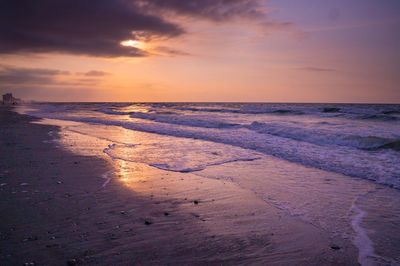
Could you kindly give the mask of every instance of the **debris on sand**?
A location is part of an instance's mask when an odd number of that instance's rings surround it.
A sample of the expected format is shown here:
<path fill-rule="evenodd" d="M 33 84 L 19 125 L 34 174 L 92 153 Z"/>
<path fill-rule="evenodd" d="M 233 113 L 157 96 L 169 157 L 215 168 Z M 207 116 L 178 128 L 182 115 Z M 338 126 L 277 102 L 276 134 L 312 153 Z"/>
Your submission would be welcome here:
<path fill-rule="evenodd" d="M 335 250 L 339 250 L 341 248 L 337 245 L 333 244 L 332 246 L 331 244 L 331 249 Z"/>
<path fill-rule="evenodd" d="M 77 263 L 76 259 L 71 259 L 67 261 L 67 265 L 69 266 L 73 266 L 77 265 Z"/>

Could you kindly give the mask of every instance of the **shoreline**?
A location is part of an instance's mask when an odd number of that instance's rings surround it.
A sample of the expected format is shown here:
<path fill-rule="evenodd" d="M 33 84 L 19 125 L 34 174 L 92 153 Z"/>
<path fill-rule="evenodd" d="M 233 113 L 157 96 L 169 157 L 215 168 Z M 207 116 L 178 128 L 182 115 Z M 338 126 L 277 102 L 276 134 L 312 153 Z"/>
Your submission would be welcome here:
<path fill-rule="evenodd" d="M 60 127 L 31 123 L 41 120 L 25 115 L 18 114 L 8 108 L 0 109 L 0 146 L 5 147 L 0 154 L 0 211 L 4 217 L 0 222 L 0 261 L 2 265 L 72 265 L 125 265 L 140 264 L 153 265 L 178 262 L 182 264 L 190 258 L 190 250 L 182 245 L 189 242 L 188 231 L 192 231 L 199 235 L 203 235 L 203 229 L 197 225 L 192 216 L 183 218 L 177 211 L 173 200 L 163 199 L 156 202 L 152 199 L 146 198 L 125 187 L 111 181 L 104 186 L 103 175 L 113 170 L 107 161 L 97 157 L 77 155 L 58 145 L 54 138 L 60 139 Z M 181 243 L 168 247 L 169 239 L 164 236 L 163 231 L 170 233 L 172 238 L 187 239 Z M 178 223 L 173 229 L 167 225 L 171 223 Z M 173 218 L 165 217 L 166 209 Z M 207 261 L 206 256 L 198 261 Z"/>
<path fill-rule="evenodd" d="M 0 188 L 0 210 L 10 218 L 0 222 L 1 242 L 0 259 L 6 266 L 34 262 L 38 265 L 64 264 L 71 259 L 80 264 L 99 265 L 115 264 L 128 265 L 137 263 L 152 264 L 253 264 L 268 263 L 282 265 L 293 263 L 305 265 L 348 263 L 357 263 L 357 253 L 354 247 L 341 243 L 342 248 L 338 251 L 331 248 L 333 240 L 322 230 L 266 203 L 252 192 L 241 188 L 233 183 L 210 179 L 187 173 L 172 173 L 141 164 L 123 165 L 117 160 L 114 167 L 106 161 L 94 156 L 84 156 L 72 153 L 48 141 L 63 134 L 58 127 L 32 123 L 36 119 L 9 111 L 0 110 L 0 120 L 7 127 L 0 129 L 1 145 L 5 145 L 7 151 L 0 154 L 2 163 L 0 169 L 1 183 L 8 183 Z M 106 184 L 102 175 L 112 172 L 113 178 Z M 118 173 L 116 166 L 122 167 L 126 173 Z M 135 173 L 139 174 L 138 179 L 129 179 Z M 7 141 L 13 145 L 7 147 Z M 240 165 L 247 162 L 235 162 Z M 170 242 L 179 239 L 177 243 Z"/>

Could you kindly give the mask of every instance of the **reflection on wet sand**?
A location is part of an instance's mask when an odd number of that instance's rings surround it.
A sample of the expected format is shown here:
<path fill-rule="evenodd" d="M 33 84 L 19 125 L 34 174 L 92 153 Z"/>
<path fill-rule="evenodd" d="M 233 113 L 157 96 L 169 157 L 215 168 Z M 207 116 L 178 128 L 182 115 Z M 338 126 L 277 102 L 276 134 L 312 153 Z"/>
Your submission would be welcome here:
<path fill-rule="evenodd" d="M 113 163 L 115 173 L 116 181 L 121 183 L 124 186 L 138 193 L 144 192 L 140 190 L 143 187 L 138 184 L 148 181 L 148 176 L 152 173 L 148 167 L 141 167 L 131 162 L 127 162 L 123 160 L 115 159 Z"/>

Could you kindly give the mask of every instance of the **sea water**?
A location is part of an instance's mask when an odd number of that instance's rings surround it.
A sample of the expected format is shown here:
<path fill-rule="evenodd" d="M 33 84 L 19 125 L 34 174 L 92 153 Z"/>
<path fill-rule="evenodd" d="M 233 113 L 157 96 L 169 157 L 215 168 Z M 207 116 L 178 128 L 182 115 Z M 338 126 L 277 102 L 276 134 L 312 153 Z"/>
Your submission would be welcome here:
<path fill-rule="evenodd" d="M 333 237 L 349 238 L 359 250 L 359 262 L 364 265 L 382 264 L 387 265 L 400 263 L 400 132 L 400 105 L 350 104 L 294 104 L 246 103 L 35 103 L 23 107 L 24 112 L 37 117 L 66 121 L 79 122 L 65 127 L 66 132 L 88 136 L 99 140 L 103 154 L 113 159 L 141 163 L 166 171 L 196 174 L 204 178 L 224 179 L 252 192 L 263 200 L 288 213 L 327 231 Z"/>

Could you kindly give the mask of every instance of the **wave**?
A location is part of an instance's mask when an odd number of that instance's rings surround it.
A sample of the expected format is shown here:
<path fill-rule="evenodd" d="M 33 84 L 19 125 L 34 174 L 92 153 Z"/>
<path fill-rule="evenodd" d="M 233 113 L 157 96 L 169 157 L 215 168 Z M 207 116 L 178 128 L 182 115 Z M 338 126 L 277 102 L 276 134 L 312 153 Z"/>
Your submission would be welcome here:
<path fill-rule="evenodd" d="M 290 138 L 286 138 L 279 136 L 260 134 L 251 130 L 240 128 L 235 128 L 231 130 L 223 130 L 212 128 L 198 128 L 160 123 L 142 123 L 87 117 L 75 117 L 53 116 L 48 118 L 115 126 L 119 126 L 128 129 L 163 135 L 178 137 L 197 139 L 230 145 L 270 155 L 307 166 L 351 176 L 358 177 L 371 180 L 397 188 L 400 188 L 400 180 L 397 175 L 400 171 L 400 164 L 398 154 L 371 154 L 366 151 L 354 149 L 351 151 L 344 147 L 338 146 L 334 149 L 327 146 L 322 146 L 311 143 L 298 141 Z"/>
<path fill-rule="evenodd" d="M 368 120 L 386 121 L 395 121 L 400 120 L 398 117 L 393 116 L 389 115 L 373 114 L 371 115 L 363 115 L 358 117 L 359 119 Z"/>
<path fill-rule="evenodd" d="M 327 120 L 335 123 L 327 125 L 318 124 L 321 120 L 311 120 L 312 124 L 308 123 L 310 118 L 305 117 L 306 124 L 297 119 L 291 119 L 287 121 L 265 123 L 255 122 L 246 125 L 240 117 L 241 124 L 229 123 L 214 120 L 216 116 L 202 114 L 198 115 L 189 114 L 161 115 L 153 111 L 157 107 L 153 106 L 149 113 L 135 112 L 129 114 L 142 118 L 134 119 L 119 119 L 118 117 L 92 114 L 88 115 L 86 109 L 79 113 L 72 113 L 68 111 L 50 112 L 40 110 L 29 114 L 40 117 L 122 127 L 127 129 L 176 137 L 196 139 L 238 147 L 270 155 L 307 166 L 343 174 L 372 180 L 395 187 L 400 189 L 400 177 L 399 136 L 396 135 L 398 126 L 392 123 L 388 124 L 380 124 L 373 122 L 358 122 L 363 128 L 354 125 L 355 130 L 351 129 L 351 122 L 340 120 Z M 373 135 L 377 132 L 381 132 L 385 137 Z M 155 161 L 155 166 L 162 167 L 161 162 Z M 351 133 L 362 133 L 365 126 L 365 136 Z M 184 169 L 191 169 L 196 167 L 188 166 Z M 370 123 L 375 128 L 368 129 Z M 127 108 L 121 111 L 131 111 Z M 99 110 L 99 105 L 94 107 Z"/>
<path fill-rule="evenodd" d="M 381 148 L 386 149 L 390 149 L 398 151 L 400 151 L 400 140 L 395 140 L 397 141 L 393 141 L 385 144 L 380 147 Z"/>
<path fill-rule="evenodd" d="M 101 112 L 105 114 L 116 115 L 129 115 L 130 113 L 131 112 L 122 111 L 118 111 L 113 109 L 107 108 L 100 108 L 102 109 L 98 109 L 95 111 Z"/>
<path fill-rule="evenodd" d="M 157 163 L 149 164 L 150 166 L 163 170 L 177 172 L 186 173 L 202 171 L 203 170 L 210 166 L 215 166 L 230 163 L 244 161 L 254 161 L 260 159 L 258 158 L 238 158 L 240 159 L 235 159 L 225 160 L 217 162 L 207 164 L 203 164 L 192 167 L 171 167 L 171 165 L 162 163 Z"/>
<path fill-rule="evenodd" d="M 186 111 L 197 112 L 220 113 L 254 114 L 285 114 L 300 115 L 304 114 L 319 115 L 348 115 L 352 118 L 362 115 L 396 114 L 399 112 L 395 110 L 381 110 L 382 106 L 372 108 L 368 105 L 360 107 L 360 105 L 337 105 L 315 104 L 240 104 L 224 107 L 185 106 L 169 106 L 169 107 L 177 110 Z"/>
<path fill-rule="evenodd" d="M 221 113 L 239 113 L 243 112 L 239 109 L 223 108 L 212 108 L 202 107 L 204 108 L 196 107 L 176 107 L 173 109 L 175 109 L 183 111 L 202 112 Z"/>
<path fill-rule="evenodd" d="M 299 115 L 304 114 L 304 112 L 295 110 L 279 109 L 277 110 L 270 111 L 272 112 L 270 113 L 277 114 L 294 114 Z"/>
<path fill-rule="evenodd" d="M 137 118 L 162 123 L 204 128 L 228 129 L 231 128 L 246 128 L 262 134 L 268 134 L 277 136 L 320 145 L 333 145 L 346 146 L 366 150 L 390 149 L 399 151 L 399 139 L 387 138 L 376 136 L 367 136 L 349 135 L 315 127 L 316 128 L 297 127 L 281 124 L 283 123 L 263 123 L 255 121 L 249 125 L 244 125 L 233 123 L 229 123 L 211 119 L 206 117 L 185 115 L 179 114 L 169 111 L 152 111 L 148 113 L 136 112 L 128 112 L 132 118 Z M 282 114 L 293 113 L 292 111 L 283 109 L 274 111 Z"/>
<path fill-rule="evenodd" d="M 151 108 L 146 112 L 136 112 L 130 111 L 129 105 L 116 106 L 113 104 L 106 104 L 104 107 L 94 109 L 107 114 L 124 115 L 128 115 L 133 118 L 137 118 L 160 123 L 178 125 L 199 128 L 234 129 L 245 128 L 261 134 L 267 134 L 309 143 L 325 146 L 329 145 L 344 146 L 365 150 L 373 150 L 388 149 L 396 151 L 400 150 L 399 145 L 400 139 L 369 135 L 362 136 L 346 133 L 342 133 L 336 129 L 338 124 L 333 124 L 335 126 L 334 130 L 319 127 L 293 126 L 281 123 L 264 123 L 255 121 L 250 124 L 241 124 L 221 121 L 214 119 L 210 119 L 210 116 L 204 115 L 191 115 L 181 114 L 168 110 L 158 110 Z M 73 104 L 69 105 L 61 104 L 47 105 L 41 111 L 42 115 L 51 114 L 56 115 L 70 112 L 72 110 L 79 109 L 80 104 Z M 294 112 L 284 109 L 274 110 L 282 114 L 292 113 Z M 332 123 L 325 121 L 316 123 L 321 126 L 325 125 L 330 126 Z M 89 109 L 98 105 L 91 104 Z M 127 108 L 127 112 L 118 108 Z M 85 110 L 89 107 L 85 105 Z M 328 108 L 337 108 L 335 107 L 325 107 Z"/>
<path fill-rule="evenodd" d="M 400 143 L 400 139 L 396 139 L 373 136 L 360 136 L 354 135 L 348 136 L 342 134 L 338 135 L 332 132 L 331 130 L 302 128 L 272 123 L 266 123 L 254 122 L 246 128 L 253 130 L 259 133 L 274 135 L 282 137 L 289 138 L 299 141 L 307 142 L 319 145 L 334 145 L 345 146 L 367 150 L 391 149 L 399 151 Z"/>
<path fill-rule="evenodd" d="M 382 111 L 382 114 L 389 115 L 400 115 L 400 110 L 389 110 L 385 111 Z"/>
<path fill-rule="evenodd" d="M 195 149 L 188 144 L 184 145 L 184 147 L 166 147 L 155 144 L 140 145 L 130 144 L 119 144 L 113 143 L 103 150 L 103 152 L 113 159 L 139 163 L 143 163 L 156 168 L 167 171 L 186 173 L 201 171 L 210 166 L 213 166 L 242 161 L 252 161 L 260 159 L 260 156 L 248 151 L 243 151 L 235 150 L 235 152 L 228 152 L 224 154 L 220 152 L 212 150 L 213 148 L 202 150 Z M 178 149 L 183 149 L 178 158 L 175 153 L 171 153 L 172 148 Z"/>
<path fill-rule="evenodd" d="M 340 112 L 341 109 L 336 107 L 324 107 L 322 110 L 322 112 L 327 113 L 335 113 Z"/>
<path fill-rule="evenodd" d="M 268 108 L 261 108 L 256 106 L 252 106 L 250 107 L 245 107 L 236 109 L 228 108 L 212 108 L 202 107 L 204 108 L 196 107 L 178 107 L 174 108 L 183 111 L 201 112 L 218 113 L 225 113 L 246 114 L 288 114 L 299 115 L 304 114 L 304 112 L 299 110 L 286 109 Z"/>
<path fill-rule="evenodd" d="M 186 112 L 199 113 L 202 115 L 223 114 L 254 115 L 289 115 L 293 116 L 302 115 L 308 115 L 320 117 L 325 117 L 329 118 L 334 117 L 350 120 L 366 120 L 387 122 L 394 121 L 400 121 L 398 106 L 394 105 L 365 105 L 343 104 L 332 105 L 320 104 L 175 104 L 155 103 L 146 105 L 140 104 L 121 105 L 109 104 L 104 108 L 97 110 L 106 114 L 115 115 L 131 115 L 139 117 L 144 112 L 143 119 L 147 114 L 174 115 L 180 116 Z M 165 120 L 158 122 L 166 122 Z M 216 127 L 215 125 L 210 127 Z"/>
<path fill-rule="evenodd" d="M 382 121 L 388 121 L 399 120 L 400 109 L 398 105 L 361 104 L 291 104 L 261 104 L 221 104 L 213 106 L 209 106 L 201 104 L 192 104 L 188 106 L 174 105 L 169 105 L 168 107 L 178 110 L 196 112 L 221 113 L 252 114 L 271 114 L 304 115 L 302 114 L 327 117 L 338 116 L 350 119 L 370 119 Z"/>
<path fill-rule="evenodd" d="M 136 113 L 132 113 L 129 115 L 133 118 L 137 118 L 149 120 L 154 121 L 161 123 L 165 123 L 172 124 L 182 125 L 194 127 L 213 128 L 222 128 L 220 129 L 227 128 L 240 127 L 240 124 L 221 122 L 222 121 L 199 119 L 195 117 L 189 117 L 182 115 L 173 115 L 162 113 L 144 113 L 138 112 Z"/>

